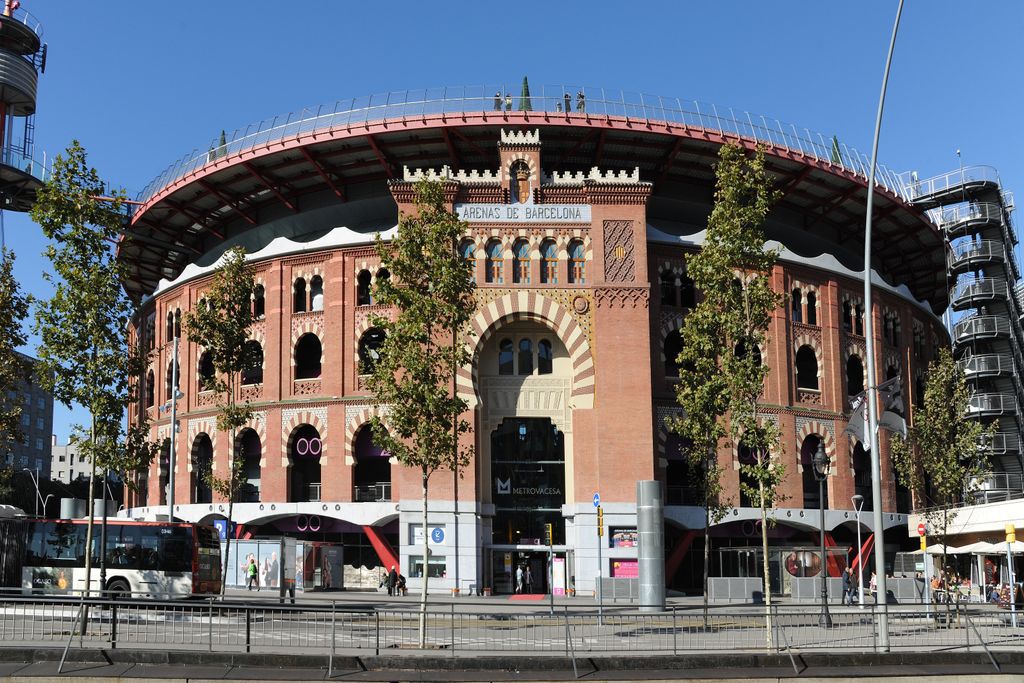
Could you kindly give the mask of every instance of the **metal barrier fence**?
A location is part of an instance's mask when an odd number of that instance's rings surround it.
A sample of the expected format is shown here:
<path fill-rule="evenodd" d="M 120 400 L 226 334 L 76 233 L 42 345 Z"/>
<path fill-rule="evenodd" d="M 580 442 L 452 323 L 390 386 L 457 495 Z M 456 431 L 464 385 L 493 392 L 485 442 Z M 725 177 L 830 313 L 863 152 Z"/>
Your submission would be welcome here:
<path fill-rule="evenodd" d="M 411 609 L 354 609 L 334 603 L 302 606 L 189 601 L 47 600 L 28 598 L 0 602 L 0 647 L 57 647 L 306 654 L 332 656 L 338 654 L 424 653 L 419 647 L 419 612 Z M 451 604 L 432 607 L 426 618 L 426 651 L 459 654 L 527 653 L 534 655 L 656 654 L 737 651 L 757 652 L 872 651 L 877 650 L 877 619 L 872 609 L 833 611 L 829 628 L 821 626 L 816 608 L 770 607 L 772 639 L 768 650 L 765 607 L 715 608 L 705 615 L 700 608 L 672 608 L 656 613 L 641 613 L 632 609 L 598 615 L 594 610 L 563 607 L 540 613 L 472 611 Z M 1024 633 L 1007 611 L 984 607 L 941 606 L 888 610 L 891 650 L 924 651 L 1020 648 Z M 88 616 L 83 629 L 82 610 Z"/>

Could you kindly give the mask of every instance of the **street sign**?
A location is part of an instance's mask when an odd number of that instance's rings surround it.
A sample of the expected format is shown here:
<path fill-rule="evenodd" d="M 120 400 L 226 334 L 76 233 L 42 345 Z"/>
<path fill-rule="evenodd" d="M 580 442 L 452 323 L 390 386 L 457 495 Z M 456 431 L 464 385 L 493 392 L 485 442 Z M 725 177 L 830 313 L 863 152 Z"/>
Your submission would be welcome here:
<path fill-rule="evenodd" d="M 919 536 L 923 536 L 922 537 L 926 536 L 926 527 L 925 523 L 921 522 L 923 523 L 919 523 L 918 528 L 917 528 Z"/>
<path fill-rule="evenodd" d="M 598 492 L 595 492 L 593 498 L 593 504 L 595 508 L 599 507 L 600 503 L 600 496 Z"/>
<path fill-rule="evenodd" d="M 432 542 L 436 544 L 440 544 L 444 542 L 445 534 L 444 529 L 437 527 L 431 529 L 430 536 Z"/>

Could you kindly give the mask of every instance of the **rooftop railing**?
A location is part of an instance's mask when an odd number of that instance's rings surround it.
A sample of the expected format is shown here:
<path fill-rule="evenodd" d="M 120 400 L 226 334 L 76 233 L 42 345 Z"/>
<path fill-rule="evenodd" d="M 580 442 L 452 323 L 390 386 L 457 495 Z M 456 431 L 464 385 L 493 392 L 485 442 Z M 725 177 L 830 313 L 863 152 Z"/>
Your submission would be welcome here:
<path fill-rule="evenodd" d="M 25 154 L 23 147 L 5 147 L 0 150 L 0 163 L 16 168 L 34 177 L 44 183 L 48 178 L 50 169 L 47 165 L 46 155 L 44 153 L 41 160 L 34 159 L 30 156 Z"/>
<path fill-rule="evenodd" d="M 33 15 L 20 7 L 5 15 L 0 11 L 0 21 L 9 17 L 25 25 L 30 29 L 41 39 L 43 35 L 43 30 L 41 22 Z"/>
<path fill-rule="evenodd" d="M 136 199 L 144 203 L 173 182 L 224 156 L 237 154 L 276 142 L 312 133 L 359 127 L 386 120 L 404 121 L 465 113 L 489 113 L 497 116 L 509 112 L 524 112 L 540 116 L 585 116 L 589 118 L 614 117 L 654 124 L 661 122 L 702 130 L 714 130 L 797 152 L 832 164 L 866 179 L 870 165 L 868 157 L 836 139 L 765 116 L 695 101 L 600 88 L 571 86 L 539 86 L 527 98 L 503 95 L 514 90 L 509 86 L 492 84 L 391 92 L 343 100 L 270 118 L 213 138 L 205 149 L 194 149 L 166 168 L 137 195 Z M 899 175 L 879 164 L 875 182 L 893 193 L 910 198 Z"/>
<path fill-rule="evenodd" d="M 900 179 L 910 199 L 929 196 L 954 190 L 966 184 L 989 182 L 1000 185 L 999 174 L 993 167 L 980 165 L 965 167 L 925 179 L 919 179 L 912 173 L 902 173 Z"/>

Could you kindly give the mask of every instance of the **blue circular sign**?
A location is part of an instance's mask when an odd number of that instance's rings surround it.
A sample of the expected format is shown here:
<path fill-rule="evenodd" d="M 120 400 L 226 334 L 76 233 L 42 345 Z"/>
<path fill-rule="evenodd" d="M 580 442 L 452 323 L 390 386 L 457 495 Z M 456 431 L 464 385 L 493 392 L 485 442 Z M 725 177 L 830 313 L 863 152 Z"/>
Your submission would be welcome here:
<path fill-rule="evenodd" d="M 443 529 L 435 527 L 431 530 L 430 535 L 431 540 L 435 543 L 442 543 L 444 540 L 445 534 Z"/>
<path fill-rule="evenodd" d="M 593 498 L 593 504 L 595 508 L 600 506 L 600 497 L 599 493 L 595 492 Z"/>

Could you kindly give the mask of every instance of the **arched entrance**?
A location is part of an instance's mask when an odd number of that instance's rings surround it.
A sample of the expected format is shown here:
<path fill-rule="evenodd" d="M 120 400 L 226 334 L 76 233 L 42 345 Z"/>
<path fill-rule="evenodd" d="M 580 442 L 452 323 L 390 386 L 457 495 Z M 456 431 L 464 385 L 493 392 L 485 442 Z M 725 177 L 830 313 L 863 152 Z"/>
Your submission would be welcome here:
<path fill-rule="evenodd" d="M 212 441 L 205 432 L 197 436 L 193 443 L 191 451 L 191 470 L 190 481 L 192 493 L 192 503 L 207 504 L 212 503 L 212 490 L 208 478 L 211 472 L 213 453 Z"/>
<path fill-rule="evenodd" d="M 358 502 L 391 501 L 391 471 L 390 454 L 374 441 L 373 428 L 366 424 L 358 433 L 353 444 L 354 459 L 353 480 L 353 501 Z"/>
<path fill-rule="evenodd" d="M 238 502 L 260 502 L 261 474 L 261 464 L 262 449 L 258 434 L 250 427 L 240 432 L 236 439 L 236 455 L 241 459 L 242 465 L 241 477 L 242 481 L 238 496 Z"/>

